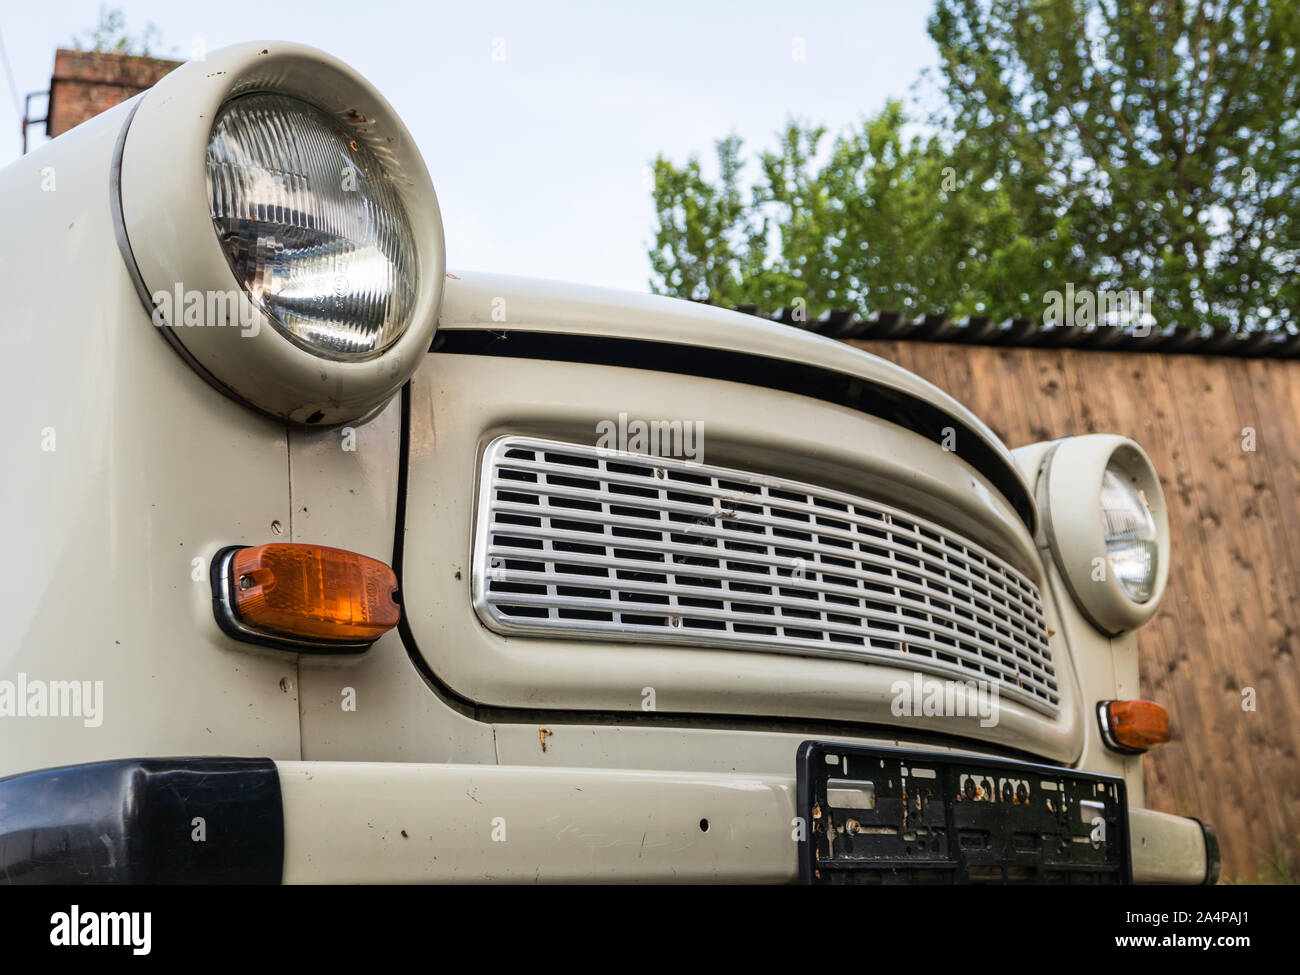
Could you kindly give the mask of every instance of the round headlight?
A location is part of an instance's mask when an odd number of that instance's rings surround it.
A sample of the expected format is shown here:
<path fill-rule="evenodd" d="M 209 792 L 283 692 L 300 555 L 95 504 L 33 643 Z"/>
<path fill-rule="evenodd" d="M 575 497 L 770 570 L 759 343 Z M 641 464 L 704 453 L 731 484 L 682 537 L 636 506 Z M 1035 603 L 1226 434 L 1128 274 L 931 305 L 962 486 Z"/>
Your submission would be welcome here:
<path fill-rule="evenodd" d="M 1159 478 L 1142 448 L 1127 438 L 1111 435 L 1086 435 L 1059 440 L 1047 456 L 1039 484 L 1039 504 L 1048 543 L 1069 592 L 1083 615 L 1104 633 L 1115 634 L 1138 627 L 1154 614 L 1167 581 L 1169 560 L 1168 518 Z"/>
<path fill-rule="evenodd" d="M 277 420 L 313 428 L 360 421 L 386 406 L 426 359 L 437 325 L 445 277 L 445 250 L 439 205 L 427 169 L 407 129 L 384 98 L 351 68 L 327 54 L 299 45 L 266 41 L 227 48 L 182 65 L 136 99 L 125 118 L 113 159 L 111 200 L 120 253 L 152 326 L 195 372 L 217 390 Z M 200 386 L 190 383 L 195 408 L 217 408 Z"/>
<path fill-rule="evenodd" d="M 1140 604 L 1151 598 L 1159 557 L 1155 523 L 1144 494 L 1132 477 L 1112 463 L 1104 470 L 1100 494 L 1100 504 L 1109 565 L 1126 593 Z"/>
<path fill-rule="evenodd" d="M 380 353 L 400 337 L 408 325 L 416 294 L 415 248 L 407 215 L 390 175 L 369 148 L 319 109 L 293 97 L 261 93 L 236 98 L 224 106 L 214 125 L 205 156 L 208 197 L 213 225 L 236 279 L 279 331 L 308 350 L 330 358 L 361 359 Z"/>

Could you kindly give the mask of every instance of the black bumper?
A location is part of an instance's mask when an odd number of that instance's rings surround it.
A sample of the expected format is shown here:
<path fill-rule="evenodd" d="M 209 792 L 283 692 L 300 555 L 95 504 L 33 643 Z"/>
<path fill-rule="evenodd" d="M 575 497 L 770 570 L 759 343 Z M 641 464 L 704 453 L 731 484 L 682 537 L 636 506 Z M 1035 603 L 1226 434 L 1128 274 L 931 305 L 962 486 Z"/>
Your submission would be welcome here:
<path fill-rule="evenodd" d="M 118 760 L 43 770 L 0 779 L 0 881 L 12 884 L 109 883 L 158 884 L 193 883 L 280 883 L 284 848 L 283 810 L 278 772 L 270 759 L 211 758 Z"/>

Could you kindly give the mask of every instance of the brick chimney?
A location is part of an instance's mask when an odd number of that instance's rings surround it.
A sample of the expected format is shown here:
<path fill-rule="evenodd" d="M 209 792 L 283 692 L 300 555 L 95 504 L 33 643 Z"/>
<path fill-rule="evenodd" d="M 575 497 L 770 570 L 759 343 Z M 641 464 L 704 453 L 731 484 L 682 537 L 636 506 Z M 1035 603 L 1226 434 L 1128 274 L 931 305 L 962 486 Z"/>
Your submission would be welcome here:
<path fill-rule="evenodd" d="M 183 62 L 121 53 L 59 49 L 56 53 L 47 113 L 47 135 L 52 138 L 149 88 Z"/>

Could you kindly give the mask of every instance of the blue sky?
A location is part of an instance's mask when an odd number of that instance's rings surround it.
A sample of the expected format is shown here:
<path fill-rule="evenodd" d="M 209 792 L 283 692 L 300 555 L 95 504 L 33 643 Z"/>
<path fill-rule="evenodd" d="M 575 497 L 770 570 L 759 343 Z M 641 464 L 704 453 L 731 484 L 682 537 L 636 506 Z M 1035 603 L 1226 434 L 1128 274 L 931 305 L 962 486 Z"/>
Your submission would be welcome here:
<path fill-rule="evenodd" d="M 650 274 L 645 249 L 653 237 L 653 211 L 646 185 L 649 162 L 660 152 L 679 162 L 694 154 L 710 160 L 714 138 L 736 131 L 751 148 L 769 144 L 788 117 L 823 123 L 838 132 L 879 109 L 889 96 L 904 96 L 923 69 L 936 62 L 924 25 L 931 6 L 927 0 L 687 2 L 427 3 L 276 0 L 179 3 L 162 0 L 118 0 L 133 35 L 151 21 L 162 30 L 164 54 L 186 57 L 198 38 L 211 50 L 244 40 L 285 39 L 317 46 L 345 60 L 373 82 L 398 111 L 419 144 L 437 189 L 445 223 L 449 265 L 644 290 Z M 55 50 L 98 22 L 99 0 L 47 0 L 0 6 L 0 29 L 20 94 L 47 88 Z M 0 82 L 0 166 L 20 152 L 19 124 L 6 79 Z M 492 59 L 496 39 L 504 42 L 504 60 Z M 794 58 L 796 39 L 803 39 L 805 60 Z"/>

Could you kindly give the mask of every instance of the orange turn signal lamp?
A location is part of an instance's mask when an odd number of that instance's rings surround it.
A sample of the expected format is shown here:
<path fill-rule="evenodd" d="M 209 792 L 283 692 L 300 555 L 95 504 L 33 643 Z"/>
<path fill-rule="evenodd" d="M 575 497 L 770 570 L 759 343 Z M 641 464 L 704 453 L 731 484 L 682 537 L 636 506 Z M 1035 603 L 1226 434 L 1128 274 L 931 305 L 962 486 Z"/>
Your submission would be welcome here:
<path fill-rule="evenodd" d="M 1142 752 L 1153 746 L 1170 741 L 1171 737 L 1168 715 L 1164 708 L 1155 702 L 1142 700 L 1100 702 L 1098 709 L 1103 739 L 1108 746 L 1117 751 L 1132 752 Z"/>
<path fill-rule="evenodd" d="M 392 568 L 380 561 L 345 550 L 310 544 L 274 543 L 251 547 L 232 546 L 219 552 L 213 565 L 212 578 L 215 615 L 224 632 L 238 639 L 303 652 L 343 652 L 363 650 L 398 623 L 401 609 L 396 599 L 397 580 Z"/>

